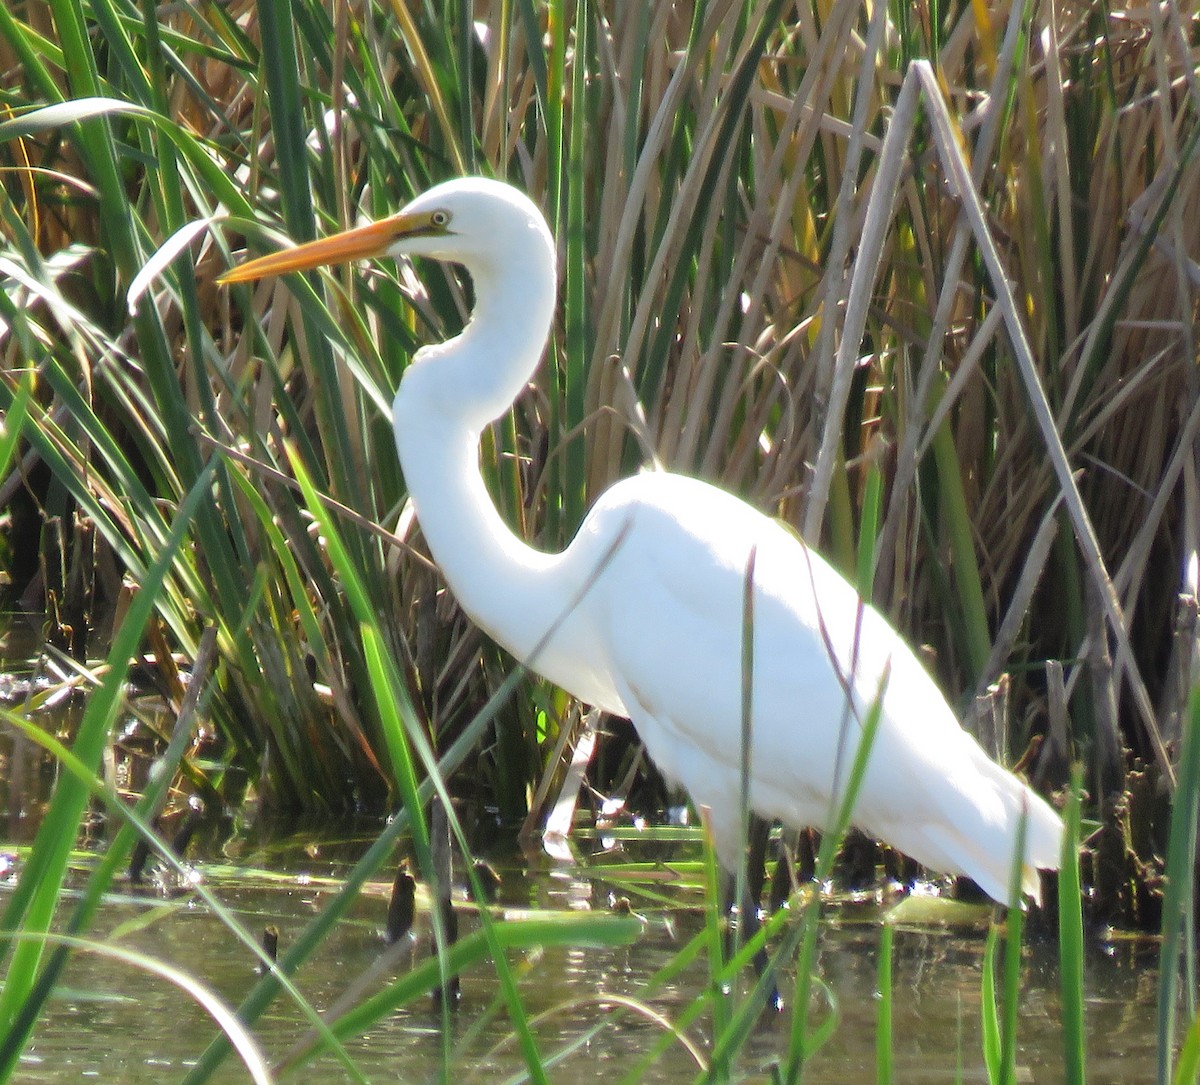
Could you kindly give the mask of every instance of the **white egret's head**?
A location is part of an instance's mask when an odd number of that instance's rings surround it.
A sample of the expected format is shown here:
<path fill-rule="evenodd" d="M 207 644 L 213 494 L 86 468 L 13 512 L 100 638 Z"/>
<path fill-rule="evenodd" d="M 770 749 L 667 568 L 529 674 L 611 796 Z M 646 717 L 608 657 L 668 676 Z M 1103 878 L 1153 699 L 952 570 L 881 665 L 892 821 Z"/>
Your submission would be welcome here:
<path fill-rule="evenodd" d="M 395 215 L 338 234 L 253 260 L 229 271 L 220 278 L 224 283 L 242 282 L 293 271 L 369 257 L 415 255 L 464 264 L 473 269 L 511 266 L 512 260 L 532 245 L 553 259 L 554 245 L 541 213 L 527 196 L 506 183 L 472 176 L 444 182 L 422 193 Z"/>

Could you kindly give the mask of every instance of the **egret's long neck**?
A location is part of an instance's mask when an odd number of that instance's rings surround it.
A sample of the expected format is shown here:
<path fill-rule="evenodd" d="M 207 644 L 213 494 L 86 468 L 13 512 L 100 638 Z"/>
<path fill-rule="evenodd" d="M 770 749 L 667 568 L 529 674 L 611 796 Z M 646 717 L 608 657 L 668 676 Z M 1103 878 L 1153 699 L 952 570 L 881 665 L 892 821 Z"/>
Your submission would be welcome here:
<path fill-rule="evenodd" d="M 555 279 L 552 252 L 531 244 L 529 253 L 513 262 L 519 273 L 496 274 L 487 266 L 469 267 L 477 296 L 472 320 L 459 337 L 421 351 L 404 376 L 393 406 L 398 455 L 418 518 L 432 554 L 461 605 L 483 629 L 522 660 L 555 618 L 549 573 L 556 559 L 532 548 L 514 534 L 498 514 L 478 469 L 478 442 L 482 428 L 507 410 L 535 371 L 546 342 L 554 305 Z"/>

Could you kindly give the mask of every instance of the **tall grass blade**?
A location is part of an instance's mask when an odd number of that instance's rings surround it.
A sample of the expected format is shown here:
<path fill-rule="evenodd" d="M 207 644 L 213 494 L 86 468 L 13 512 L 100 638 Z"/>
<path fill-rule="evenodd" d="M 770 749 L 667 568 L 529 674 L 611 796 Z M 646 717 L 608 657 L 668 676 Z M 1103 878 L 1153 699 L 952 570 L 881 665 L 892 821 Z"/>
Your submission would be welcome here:
<path fill-rule="evenodd" d="M 800 1080 L 807 1062 L 831 1034 L 836 1018 L 836 1005 L 830 993 L 831 1013 L 822 1026 L 810 1034 L 808 1028 L 808 1014 L 813 983 L 824 989 L 813 973 L 820 912 L 820 889 L 829 879 L 838 850 L 849 827 L 882 716 L 882 703 L 890 672 L 885 669 L 876 698 L 858 721 L 856 707 L 848 703 L 843 726 L 860 730 L 854 758 L 840 799 L 822 837 L 816 863 L 814 884 L 804 889 L 808 895 L 802 906 L 801 921 L 803 934 L 797 959 L 793 1013 L 782 1080 L 790 1084 Z"/>
<path fill-rule="evenodd" d="M 333 526 L 326 521 L 325 535 L 328 552 L 359 617 L 371 682 L 371 689 L 384 724 L 384 730 L 401 799 L 408 812 L 414 847 L 426 881 L 435 885 L 437 877 L 416 774 L 409 747 L 410 740 L 423 751 L 426 771 L 468 856 L 466 841 L 454 816 L 451 801 L 433 752 L 416 723 L 416 712 L 395 664 L 384 650 L 375 615 L 347 551 Z M 518 1034 L 532 1080 L 546 1082 L 536 1043 L 530 1030 L 518 990 L 505 961 L 496 926 L 484 912 L 479 913 L 484 937 L 492 946 L 493 960 L 512 1022 Z M 324 516 L 323 505 L 304 467 L 293 457 L 293 465 L 311 514 L 318 519 Z M 451 950 L 436 907 L 432 913 L 439 948 L 438 963 L 443 966 Z M 449 980 L 452 970 L 446 967 L 441 982 Z M 449 1038 L 448 1018 L 445 1036 Z M 443 1001 L 444 1012 L 450 1012 Z"/>
<path fill-rule="evenodd" d="M 141 972 L 164 980 L 190 998 L 208 1014 L 227 1037 L 239 1056 L 251 1080 L 259 1085 L 271 1085 L 273 1078 L 264 1055 L 255 1039 L 217 994 L 190 974 L 155 957 L 121 946 L 73 936 L 49 933 L 36 935 L 19 931 L 14 937 L 19 942 L 35 937 L 42 945 L 59 947 L 65 950 L 109 958 L 127 971 Z"/>
<path fill-rule="evenodd" d="M 777 937 L 778 943 L 750 992 L 733 1009 L 723 1029 L 718 1031 L 714 1026 L 711 1062 L 712 1071 L 731 1074 L 735 1061 L 762 1022 L 762 1014 L 769 1001 L 776 997 L 780 974 L 785 966 L 793 960 L 805 929 L 803 924 L 786 921 L 791 918 L 782 909 L 763 923 L 754 937 L 745 943 L 726 963 L 722 987 L 737 981 L 747 968 L 757 964 L 758 955 Z M 822 1028 L 831 1031 L 837 1020 L 837 1013 L 832 1011 Z M 814 1050 L 824 1042 L 823 1038 L 812 1038 Z"/>
<path fill-rule="evenodd" d="M 1200 815 L 1200 684 L 1195 684 L 1190 693 L 1178 764 L 1180 772 L 1171 818 L 1163 906 L 1157 1006 L 1157 1080 L 1160 1085 L 1171 1083 L 1178 1012 L 1179 963 L 1187 942 L 1196 936 L 1187 923 L 1195 890 L 1194 860 L 1197 843 L 1197 820 Z"/>
<path fill-rule="evenodd" d="M 881 926 L 877 968 L 876 1057 L 876 1078 L 878 1085 L 890 1085 L 894 1078 L 893 1067 L 893 986 L 892 970 L 895 927 L 885 919 Z"/>
<path fill-rule="evenodd" d="M 69 749 L 45 731 L 8 710 L 0 709 L 0 716 L 35 745 L 40 746 L 96 800 L 103 804 L 109 816 L 124 823 L 90 876 L 61 936 L 51 936 L 47 943 L 54 947 L 13 1027 L 14 1037 L 33 1029 L 47 1000 L 52 996 L 61 973 L 69 961 L 72 939 L 85 932 L 120 868 L 127 862 L 130 841 L 134 832 L 150 843 L 163 862 L 191 883 L 191 890 L 252 957 L 257 955 L 263 967 L 272 967 L 255 934 L 247 929 L 230 909 L 201 881 L 191 882 L 189 868 L 149 822 L 174 776 L 191 735 L 185 730 L 177 730 L 158 762 L 162 773 L 131 809 L 111 786 L 101 780 Z M 286 992 L 341 1061 L 354 1080 L 363 1080 L 339 1043 L 329 1032 L 318 1013 L 289 980 L 281 979 Z M 238 1039 L 224 1030 L 226 1039 L 238 1050 Z"/>
<path fill-rule="evenodd" d="M 298 48 L 296 18 L 291 0 L 262 0 L 258 7 L 263 42 L 261 58 L 265 80 L 265 103 L 271 118 L 271 132 L 277 158 L 282 215 L 289 234 L 297 241 L 310 240 L 316 232 L 307 162 L 306 131 L 302 103 L 301 78 L 304 67 Z"/>
<path fill-rule="evenodd" d="M 1005 1085 L 1017 1085 L 1017 1033 L 1019 1017 L 1021 973 L 1021 950 L 1024 925 L 1024 913 L 1019 903 L 1007 910 L 1006 918 L 1004 968 L 1002 983 L 1001 1022 L 1001 1082 Z M 1019 901 L 1019 882 L 1017 882 L 1017 900 Z"/>
<path fill-rule="evenodd" d="M 77 98 L 47 106 L 33 108 L 0 123 L 0 143 L 60 129 L 67 125 L 123 114 L 136 116 L 153 117 L 152 111 L 136 103 L 112 98 L 98 96 L 86 98 Z"/>
<path fill-rule="evenodd" d="M 709 988 L 712 993 L 713 1033 L 720 1036 L 728 1027 L 730 1020 L 730 1008 L 725 978 L 727 918 L 722 909 L 723 892 L 721 871 L 716 859 L 715 851 L 711 845 L 711 831 L 705 826 L 706 845 L 704 850 L 705 914 L 705 932 L 708 944 Z M 712 1068 L 719 1074 L 728 1075 L 728 1066 L 719 1067 L 713 1063 Z M 707 818 L 707 811 L 701 811 L 701 819 Z"/>
<path fill-rule="evenodd" d="M 203 472 L 179 507 L 162 551 L 148 571 L 114 639 L 107 672 L 89 699 L 73 745 L 74 753 L 93 775 L 123 700 L 127 672 L 156 604 L 156 597 L 196 512 L 209 490 L 211 469 Z M 11 895 L 0 920 L 0 933 L 47 933 L 56 910 L 72 847 L 78 834 L 88 798 L 87 786 L 68 774 L 60 778 L 16 890 Z M 42 944 L 36 938 L 20 942 L 11 952 L 0 1001 L 0 1080 L 10 1075 L 30 1032 L 13 1028 L 19 1014 L 27 1014 L 42 955 Z"/>
<path fill-rule="evenodd" d="M 1072 773 L 1071 785 L 1063 815 L 1064 828 L 1063 848 L 1058 875 L 1060 1006 L 1063 1049 L 1063 1069 L 1065 1085 L 1084 1085 L 1087 1037 L 1085 1023 L 1084 970 L 1084 951 L 1081 890 L 1079 868 L 1079 849 L 1082 785 L 1082 765 L 1076 765 Z"/>
<path fill-rule="evenodd" d="M 31 393 L 31 380 L 23 379 L 19 385 L 16 393 L 0 421 L 0 476 L 6 476 L 26 424 Z"/>
<path fill-rule="evenodd" d="M 857 549 L 856 586 L 861 599 L 871 600 L 873 595 L 876 553 L 876 545 L 878 541 L 882 508 L 883 482 L 879 466 L 872 460 L 867 464 Z"/>
<path fill-rule="evenodd" d="M 1194 1085 L 1200 1078 L 1200 1015 L 1196 1015 L 1185 1037 L 1176 1062 L 1172 1085 Z"/>
<path fill-rule="evenodd" d="M 428 959 L 372 997 L 363 1001 L 332 1023 L 332 1031 L 338 1039 L 345 1040 L 358 1035 L 402 1006 L 427 993 L 442 982 L 443 969 L 455 976 L 477 963 L 485 961 L 490 953 L 537 947 L 601 947 L 625 945 L 635 941 L 641 932 L 640 922 L 633 917 L 580 915 L 524 920 L 517 922 L 497 924 L 491 935 L 484 931 L 473 932 L 446 949 L 446 960 Z M 539 1063 L 538 1072 L 530 1075 L 535 1079 L 544 1077 Z M 305 1053 L 305 1058 L 320 1052 L 319 1047 Z"/>
<path fill-rule="evenodd" d="M 579 525 L 585 508 L 586 448 L 578 429 L 584 421 L 588 378 L 586 369 L 591 341 L 586 287 L 588 250 L 586 202 L 589 194 L 588 175 L 585 153 L 588 110 L 587 65 L 581 62 L 590 50 L 590 25 L 594 16 L 585 0 L 577 0 L 574 17 L 576 58 L 572 69 L 570 139 L 562 189 L 566 203 L 563 217 L 565 242 L 564 346 L 561 373 L 563 421 L 561 431 L 568 439 L 561 470 L 562 480 L 560 538 L 563 544 Z"/>
<path fill-rule="evenodd" d="M 993 924 L 989 926 L 984 952 L 981 982 L 981 1037 L 986 1077 L 990 1085 L 1000 1085 L 1003 1081 L 1003 1046 L 1001 1018 L 996 998 L 997 983 L 996 965 L 999 949 L 999 927 Z"/>

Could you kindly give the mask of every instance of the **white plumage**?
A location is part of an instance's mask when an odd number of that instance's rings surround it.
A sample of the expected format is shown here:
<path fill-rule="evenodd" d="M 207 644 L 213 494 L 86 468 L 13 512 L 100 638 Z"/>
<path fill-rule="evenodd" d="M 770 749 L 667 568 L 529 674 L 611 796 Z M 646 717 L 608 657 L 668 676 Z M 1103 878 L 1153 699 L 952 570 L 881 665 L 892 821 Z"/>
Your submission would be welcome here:
<path fill-rule="evenodd" d="M 515 536 L 498 515 L 478 471 L 478 441 L 483 428 L 510 408 L 540 363 L 555 307 L 555 247 L 541 213 L 522 193 L 500 182 L 468 177 L 438 185 L 386 220 L 252 262 L 226 276 L 238 280 L 369 255 L 422 255 L 465 265 L 474 283 L 475 311 L 461 336 L 417 352 L 393 402 L 397 447 L 410 494 L 429 547 L 462 607 L 496 642 L 581 700 L 631 718 L 657 765 L 710 811 L 719 859 L 731 869 L 737 860 L 744 580 L 750 552 L 754 550 L 754 648 L 750 798 L 756 813 L 795 827 L 824 826 L 848 774 L 866 712 L 883 687 L 882 715 L 853 822 L 935 870 L 971 875 L 994 899 L 1006 901 L 1019 820 L 1028 815 L 1022 889 L 1038 896 L 1037 868 L 1058 868 L 1062 826 L 1057 814 L 1016 777 L 991 761 L 959 724 L 939 689 L 904 640 L 830 565 L 783 526 L 719 487 L 673 473 L 651 472 L 617 482 L 597 500 L 570 546 L 559 555 L 537 551 Z M 535 659 L 530 654 L 554 630 Z"/>

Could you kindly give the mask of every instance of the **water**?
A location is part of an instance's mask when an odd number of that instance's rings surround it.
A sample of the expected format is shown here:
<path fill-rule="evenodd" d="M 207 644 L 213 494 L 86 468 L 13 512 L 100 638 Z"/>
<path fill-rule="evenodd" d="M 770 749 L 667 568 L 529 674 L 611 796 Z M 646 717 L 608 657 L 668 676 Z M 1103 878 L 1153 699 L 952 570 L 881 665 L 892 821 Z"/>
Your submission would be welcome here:
<path fill-rule="evenodd" d="M 612 1083 L 650 1051 L 708 980 L 703 959 L 637 1009 L 617 1010 L 616 999 L 641 1000 L 644 985 L 701 926 L 695 909 L 647 910 L 644 934 L 635 945 L 608 950 L 557 949 L 510 956 L 543 1058 L 563 1055 L 549 1072 L 552 1081 Z M 22 1063 L 16 1080 L 27 1082 L 162 1082 L 180 1079 L 213 1035 L 213 1024 L 184 994 L 165 982 L 95 954 L 75 955 Z M 897 1082 L 981 1081 L 980 992 L 985 930 L 980 926 L 899 928 L 894 953 L 894 1063 Z M 1091 947 L 1086 973 L 1089 1083 L 1153 1081 L 1157 946 L 1147 940 L 1113 940 Z M 115 943 L 173 963 L 236 1005 L 256 982 L 252 960 L 200 902 L 114 895 L 104 905 L 96 934 L 120 934 Z M 832 1039 L 815 1057 L 806 1080 L 832 1084 L 874 1081 L 878 909 L 837 907 L 820 935 L 819 972 L 836 997 L 839 1019 Z M 264 853 L 254 853 L 255 870 L 201 863 L 210 886 L 251 932 L 277 925 L 285 948 L 334 890 L 332 881 L 362 842 L 316 844 L 311 838 L 271 855 L 274 877 L 263 871 Z M 524 1067 L 488 966 L 464 975 L 462 1004 L 451 1025 L 449 1047 L 456 1082 L 501 1082 Z M 346 1046 L 363 1074 L 376 1081 L 426 1081 L 436 1079 L 443 1058 L 442 1019 L 424 997 Z M 296 982 L 316 1007 L 327 1007 L 377 959 L 389 885 L 380 882 L 364 893 Z M 1055 946 L 1051 943 L 1027 948 L 1022 983 L 1018 1080 L 1042 1083 L 1062 1081 Z M 528 873 L 516 865 L 507 871 L 498 904 L 511 908 L 604 909 L 614 888 L 602 869 Z M 257 1025 L 254 1033 L 270 1059 L 281 1057 L 308 1027 L 297 1009 L 281 999 Z M 739 1067 L 756 1078 L 785 1045 L 786 1016 L 757 1029 Z M 656 1061 L 647 1081 L 691 1081 L 698 1070 L 696 1057 L 677 1041 Z M 299 1081 L 344 1081 L 342 1066 L 328 1056 L 299 1072 Z M 684 1030 L 700 1059 L 710 1054 L 706 1018 Z M 215 1080 L 246 1081 L 246 1073 L 229 1060 Z M 462 912 L 464 934 L 475 926 L 473 916 Z"/>
<path fill-rule="evenodd" d="M 703 959 L 647 998 L 645 985 L 701 927 L 697 892 L 669 882 L 657 886 L 668 902 L 661 907 L 607 865 L 614 855 L 583 867 L 529 869 L 510 859 L 498 905 L 513 910 L 606 910 L 612 897 L 628 894 L 647 921 L 637 944 L 608 950 L 552 949 L 509 957 L 543 1059 L 554 1060 L 549 1079 L 577 1084 L 617 1081 L 662 1041 L 709 980 Z M 159 1082 L 180 1080 L 214 1036 L 213 1022 L 190 998 L 168 982 L 93 952 L 74 954 L 19 1066 L 18 1082 Z M 893 1063 L 897 1082 L 984 1081 L 980 1028 L 980 996 L 986 922 L 985 910 L 969 926 L 913 925 L 897 929 L 894 947 Z M 332 837 L 327 826 L 282 838 L 275 829 L 200 839 L 195 846 L 205 883 L 254 935 L 273 925 L 285 949 L 331 896 L 341 878 L 379 830 L 373 825 L 363 832 Z M 447 1056 L 456 1083 L 501 1081 L 521 1073 L 524 1066 L 489 965 L 464 974 L 462 1004 L 444 1041 L 442 1019 L 424 996 L 346 1046 L 362 1074 L 375 1081 L 435 1081 Z M 169 900 L 128 889 L 105 900 L 92 934 L 110 946 L 139 951 L 197 979 L 235 1007 L 257 982 L 253 959 L 205 905 L 190 896 Z M 1091 940 L 1086 967 L 1088 1082 L 1130 1085 L 1154 1080 L 1157 945 L 1152 939 Z M 805 1079 L 835 1085 L 875 1081 L 876 987 L 880 908 L 834 906 L 820 934 L 818 970 L 837 1002 L 837 1026 Z M 367 889 L 295 982 L 317 1009 L 330 1007 L 379 957 L 391 874 Z M 1018 1035 L 1018 1080 L 1052 1084 L 1063 1080 L 1055 945 L 1033 941 L 1025 953 Z M 0 835 L 13 846 L 30 841 L 57 768 L 29 745 L 0 734 Z M 710 1021 L 702 1016 L 667 1045 L 645 1080 L 690 1082 L 710 1053 Z M 281 997 L 255 1026 L 253 1034 L 270 1060 L 281 1059 L 309 1027 L 299 1010 Z M 788 1017 L 761 1024 L 744 1050 L 739 1069 L 755 1080 L 785 1048 Z M 123 732 L 107 770 L 118 785 L 138 788 L 137 734 Z M 292 1080 L 331 1082 L 347 1079 L 339 1062 L 326 1057 L 294 1074 Z M 624 858 L 652 861 L 682 853 L 672 844 L 631 842 Z M 0 844 L 0 907 L 4 906 L 14 853 Z M 215 1078 L 223 1083 L 248 1080 L 232 1057 Z M 415 953 L 424 953 L 429 934 L 422 930 Z M 463 934 L 477 921 L 464 909 Z M 57 725 L 70 731 L 68 714 Z"/>

